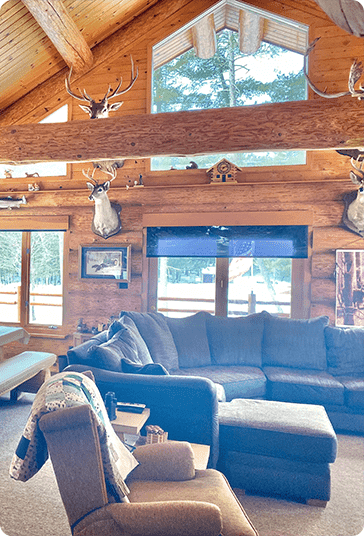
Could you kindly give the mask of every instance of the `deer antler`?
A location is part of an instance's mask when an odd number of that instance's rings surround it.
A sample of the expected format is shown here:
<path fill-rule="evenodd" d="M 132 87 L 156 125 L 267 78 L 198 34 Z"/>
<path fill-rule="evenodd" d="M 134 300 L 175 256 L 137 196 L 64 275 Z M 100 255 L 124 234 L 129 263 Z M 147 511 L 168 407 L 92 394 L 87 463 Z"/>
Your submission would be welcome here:
<path fill-rule="evenodd" d="M 360 85 L 358 89 L 355 89 L 355 85 L 360 79 L 363 72 L 363 68 L 361 62 L 354 60 L 350 70 L 348 84 L 349 91 L 336 93 L 332 94 L 327 94 L 326 89 L 323 91 L 319 90 L 312 82 L 309 77 L 308 72 L 308 57 L 310 53 L 315 47 L 320 37 L 318 37 L 308 47 L 304 56 L 304 75 L 308 83 L 312 90 L 320 96 L 327 98 L 336 98 L 344 96 L 349 96 L 356 97 L 360 100 L 364 100 L 364 87 Z"/>
<path fill-rule="evenodd" d="M 129 91 L 133 86 L 138 77 L 138 67 L 137 67 L 135 76 L 134 74 L 134 62 L 132 58 L 132 56 L 130 56 L 131 60 L 131 80 L 129 84 L 126 88 L 121 91 L 118 90 L 120 89 L 122 82 L 122 78 L 121 76 L 120 81 L 116 89 L 109 95 L 109 93 L 111 89 L 110 84 L 107 92 L 105 95 L 104 99 L 108 99 L 122 95 Z"/>
<path fill-rule="evenodd" d="M 120 81 L 118 85 L 113 92 L 110 84 L 104 96 L 100 102 L 106 101 L 114 97 L 124 94 L 132 88 L 138 77 L 138 66 L 134 75 L 134 62 L 131 55 L 131 79 L 130 84 L 126 88 L 119 92 L 122 82 L 122 77 L 120 77 Z M 66 77 L 65 82 L 66 90 L 70 96 L 76 99 L 81 101 L 90 103 L 95 102 L 87 93 L 85 89 L 78 95 L 71 90 L 71 82 L 72 66 L 71 68 L 68 77 Z"/>
<path fill-rule="evenodd" d="M 356 158 L 357 159 L 351 158 L 351 163 L 352 167 L 356 170 L 357 173 L 353 172 L 355 171 L 350 171 L 350 177 L 353 183 L 360 186 L 363 186 L 364 182 L 364 169 L 363 171 L 364 154 L 360 155 Z"/>
<path fill-rule="evenodd" d="M 68 77 L 66 77 L 65 82 L 66 90 L 69 95 L 78 100 L 91 103 L 92 101 L 91 97 L 88 96 L 85 90 L 83 90 L 83 95 L 84 96 L 75 94 L 71 89 L 70 85 L 72 70 L 72 66 L 71 68 Z"/>
<path fill-rule="evenodd" d="M 109 179 L 110 184 L 116 177 L 117 173 L 115 168 L 110 169 L 112 170 L 100 170 L 104 173 L 111 176 L 113 178 Z"/>
<path fill-rule="evenodd" d="M 82 174 L 88 179 L 94 182 L 96 186 L 98 184 L 96 180 L 94 178 L 94 173 L 95 175 L 96 168 L 94 168 L 91 174 L 89 168 L 86 172 L 83 168 L 82 170 Z"/>

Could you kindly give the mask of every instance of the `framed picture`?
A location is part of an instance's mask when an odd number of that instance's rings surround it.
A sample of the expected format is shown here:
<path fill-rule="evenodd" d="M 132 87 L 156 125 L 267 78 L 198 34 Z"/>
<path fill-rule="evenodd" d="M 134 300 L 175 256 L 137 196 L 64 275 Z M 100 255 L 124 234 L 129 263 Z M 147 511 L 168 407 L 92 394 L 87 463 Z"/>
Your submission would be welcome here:
<path fill-rule="evenodd" d="M 93 246 L 80 246 L 79 258 L 80 258 L 80 278 L 105 279 L 113 279 L 120 283 L 128 283 L 130 279 L 130 257 L 131 245 L 110 245 L 104 246 L 97 245 Z"/>
<path fill-rule="evenodd" d="M 336 313 L 335 322 L 337 326 L 364 326 L 364 250 L 336 250 Z"/>

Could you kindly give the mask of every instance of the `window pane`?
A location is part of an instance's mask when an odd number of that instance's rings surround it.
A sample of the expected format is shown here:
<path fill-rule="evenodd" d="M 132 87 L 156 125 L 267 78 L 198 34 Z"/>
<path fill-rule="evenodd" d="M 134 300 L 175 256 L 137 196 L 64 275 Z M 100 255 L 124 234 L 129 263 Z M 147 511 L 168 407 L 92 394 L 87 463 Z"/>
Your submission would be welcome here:
<path fill-rule="evenodd" d="M 31 236 L 31 244 L 29 302 L 29 324 L 56 325 L 62 325 L 62 309 L 63 301 L 62 297 L 63 281 L 63 243 L 64 233 L 61 231 L 32 231 Z"/>
<path fill-rule="evenodd" d="M 21 272 L 22 232 L 1 231 L 0 234 L 0 322 L 20 322 L 20 314 L 19 310 L 20 302 Z"/>
<path fill-rule="evenodd" d="M 152 113 L 159 113 L 253 105 L 271 102 L 281 102 L 303 100 L 307 99 L 307 86 L 303 71 L 303 54 L 291 51 L 279 46 L 264 42 L 255 54 L 245 55 L 240 52 L 238 32 L 225 28 L 217 34 L 217 53 L 209 60 L 197 58 L 193 49 L 187 51 L 156 69 L 153 74 Z M 265 151 L 252 153 L 223 153 L 224 157 L 241 167 L 288 165 L 301 165 L 306 163 L 306 151 Z M 156 157 L 151 159 L 151 170 L 185 169 L 190 163 L 191 159 L 201 168 L 209 168 L 223 157 L 220 153 L 193 157 Z"/>
<path fill-rule="evenodd" d="M 228 316 L 239 316 L 248 314 L 248 311 L 253 312 L 260 312 L 264 310 L 274 314 L 290 317 L 291 311 L 291 279 L 292 263 L 291 259 L 237 258 L 231 258 L 229 264 L 228 307 Z"/>
<path fill-rule="evenodd" d="M 184 317 L 203 310 L 214 314 L 215 308 L 215 290 L 216 268 L 215 259 L 207 258 L 173 258 L 159 257 L 158 272 L 157 310 L 167 316 L 172 317 Z"/>
<path fill-rule="evenodd" d="M 4 164 L 0 164 L 0 177 L 6 177 L 5 171 L 10 171 L 12 178 L 23 178 L 27 177 L 26 173 L 36 176 L 29 177 L 29 183 L 31 184 L 39 181 L 39 177 L 54 176 L 67 176 L 67 164 L 64 162 L 49 162 L 47 163 L 41 163 L 11 166 Z M 67 122 L 68 118 L 68 105 L 66 104 L 39 122 L 42 123 L 52 123 Z"/>

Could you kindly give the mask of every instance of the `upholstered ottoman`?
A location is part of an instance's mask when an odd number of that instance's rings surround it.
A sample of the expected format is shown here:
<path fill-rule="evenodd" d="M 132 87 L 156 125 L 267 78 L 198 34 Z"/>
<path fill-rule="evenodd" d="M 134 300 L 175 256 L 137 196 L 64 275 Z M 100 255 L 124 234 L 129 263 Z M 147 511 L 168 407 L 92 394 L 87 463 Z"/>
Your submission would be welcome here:
<path fill-rule="evenodd" d="M 323 406 L 248 399 L 236 399 L 230 402 L 219 403 L 220 447 L 218 467 L 227 477 L 232 486 L 260 495 L 278 495 L 290 500 L 303 501 L 313 505 L 325 506 L 330 497 L 330 463 L 335 462 L 337 450 L 337 439 L 333 428 Z"/>

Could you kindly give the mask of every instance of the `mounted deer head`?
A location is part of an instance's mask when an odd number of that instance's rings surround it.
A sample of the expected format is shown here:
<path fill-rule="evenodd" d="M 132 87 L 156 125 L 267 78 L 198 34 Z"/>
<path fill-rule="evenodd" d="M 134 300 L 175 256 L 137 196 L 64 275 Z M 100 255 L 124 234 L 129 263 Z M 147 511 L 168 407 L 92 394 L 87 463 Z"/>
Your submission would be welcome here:
<path fill-rule="evenodd" d="M 121 229 L 120 213 L 121 209 L 120 205 L 110 202 L 107 193 L 110 187 L 111 182 L 116 178 L 116 171 L 106 172 L 113 178 L 103 183 L 98 183 L 94 178 L 95 173 L 97 168 L 94 168 L 91 175 L 89 169 L 88 171 L 82 170 L 83 175 L 93 182 L 87 182 L 87 186 L 91 193 L 88 199 L 95 202 L 94 215 L 91 228 L 94 233 L 106 239 L 118 233 Z"/>
<path fill-rule="evenodd" d="M 359 190 L 348 193 L 344 196 L 345 210 L 343 216 L 343 222 L 347 227 L 361 236 L 364 237 L 364 171 L 363 169 L 364 155 L 360 155 L 357 159 L 352 158 L 351 163 L 355 171 L 350 171 L 350 178 L 355 185 L 359 186 Z"/>
<path fill-rule="evenodd" d="M 349 91 L 330 94 L 326 93 L 326 90 L 324 91 L 319 90 L 312 82 L 309 78 L 308 73 L 308 57 L 310 53 L 315 47 L 317 43 L 320 38 L 318 37 L 308 47 L 304 56 L 304 74 L 307 81 L 312 90 L 320 96 L 327 98 L 336 98 L 344 96 L 350 96 L 358 98 L 360 100 L 364 100 L 364 88 L 361 84 L 358 89 L 355 89 L 355 85 L 360 79 L 362 75 L 363 71 L 362 63 L 355 60 L 352 65 L 349 74 L 348 87 Z"/>
<path fill-rule="evenodd" d="M 109 103 L 110 99 L 117 97 L 126 93 L 132 88 L 138 77 L 138 67 L 134 75 L 134 62 L 131 56 L 131 82 L 125 89 L 120 90 L 122 83 L 122 76 L 118 85 L 113 92 L 110 84 L 107 91 L 102 99 L 98 102 L 91 98 L 85 90 L 85 88 L 81 94 L 77 94 L 72 91 L 70 86 L 71 80 L 72 68 L 70 71 L 68 76 L 65 80 L 66 90 L 72 97 L 88 104 L 80 105 L 81 109 L 88 113 L 91 119 L 104 118 L 108 117 L 110 111 L 116 111 L 124 102 Z"/>

